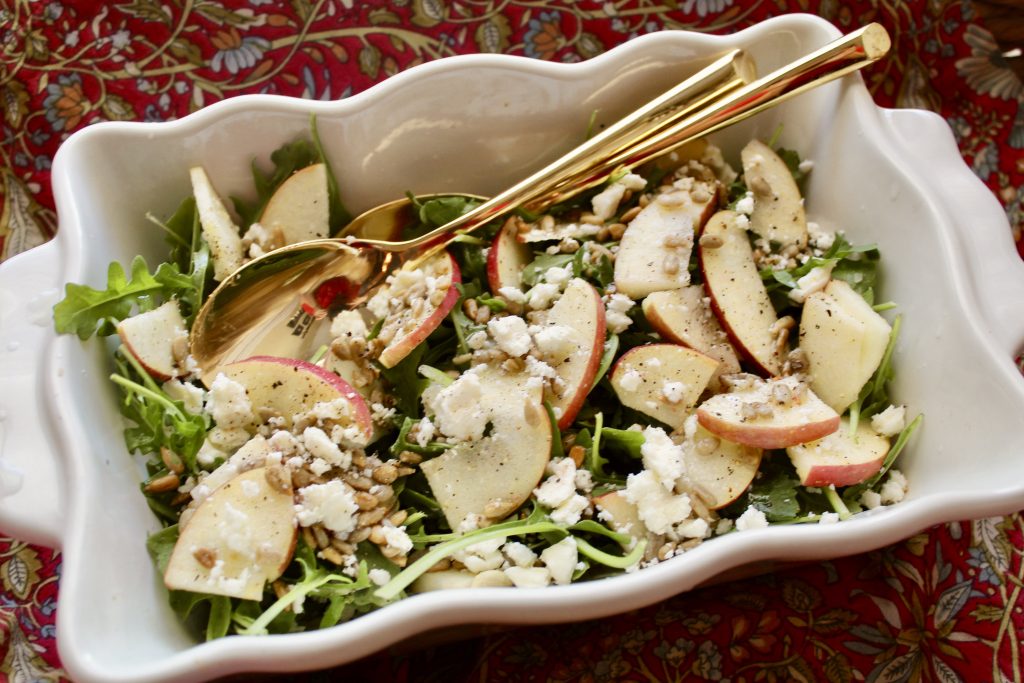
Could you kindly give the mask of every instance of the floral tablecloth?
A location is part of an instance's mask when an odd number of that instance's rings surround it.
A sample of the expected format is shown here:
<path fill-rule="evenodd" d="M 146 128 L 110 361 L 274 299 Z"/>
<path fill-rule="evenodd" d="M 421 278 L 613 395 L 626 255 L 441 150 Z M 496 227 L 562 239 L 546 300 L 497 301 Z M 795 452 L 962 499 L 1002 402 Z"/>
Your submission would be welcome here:
<path fill-rule="evenodd" d="M 1024 255 L 1024 57 L 1024 3 L 1020 0 L 981 2 L 942 0 L 692 0 L 579 2 L 492 0 L 311 1 L 125 0 L 116 4 L 74 0 L 1 0 L 0 5 L 0 175 L 0 253 L 3 259 L 48 240 L 57 228 L 48 172 L 55 150 L 72 131 L 101 120 L 168 120 L 236 94 L 262 92 L 321 99 L 346 98 L 413 64 L 457 53 L 500 52 L 566 62 L 584 60 L 635 36 L 667 28 L 729 33 L 776 14 L 795 11 L 818 13 L 845 30 L 873 20 L 886 25 L 896 42 L 893 56 L 864 75 L 880 105 L 931 109 L 942 114 L 953 128 L 966 161 L 1005 205 L 1018 250 Z M 308 679 L 368 681 L 853 681 L 1020 681 L 1024 675 L 1024 519 L 1019 515 L 942 525 L 884 550 L 694 591 L 640 611 L 593 622 L 499 631 L 426 649 L 400 648 Z M 63 680 L 53 626 L 59 598 L 60 553 L 0 537 L 0 681 Z"/>

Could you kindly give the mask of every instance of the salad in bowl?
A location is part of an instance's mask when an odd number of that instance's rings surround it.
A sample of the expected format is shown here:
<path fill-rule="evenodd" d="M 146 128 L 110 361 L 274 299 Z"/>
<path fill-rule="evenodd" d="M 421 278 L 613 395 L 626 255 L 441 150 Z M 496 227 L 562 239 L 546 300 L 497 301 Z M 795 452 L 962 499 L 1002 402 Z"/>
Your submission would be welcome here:
<path fill-rule="evenodd" d="M 309 359 L 254 355 L 211 368 L 198 367 L 189 350 L 189 327 L 213 287 L 249 260 L 279 248 L 336 233 L 348 221 L 336 178 L 314 128 L 311 137 L 294 140 L 254 165 L 255 201 L 227 201 L 202 165 L 187 169 L 193 192 L 167 217 L 149 217 L 168 236 L 168 260 L 154 269 L 138 256 L 128 270 L 111 263 L 105 290 L 70 283 L 54 312 L 58 332 L 117 337 L 113 358 L 127 449 L 146 461 L 142 493 L 163 527 L 146 541 L 175 611 L 206 639 L 235 634 L 284 633 L 330 627 L 414 593 L 473 587 L 533 588 L 590 581 L 667 562 L 717 537 L 775 524 L 826 524 L 902 500 L 909 483 L 893 463 L 922 420 L 888 396 L 900 319 L 881 315 L 895 306 L 876 292 L 880 251 L 807 220 L 801 186 L 814 164 L 770 140 L 749 139 L 734 160 L 704 139 L 536 215 L 523 211 L 452 239 L 423 262 L 410 261 L 354 309 L 345 298 L 352 283 L 329 281 L 310 294 L 307 316 L 330 316 L 329 335 Z M 475 205 L 472 197 L 412 198 L 417 217 L 406 236 L 431 230 Z"/>

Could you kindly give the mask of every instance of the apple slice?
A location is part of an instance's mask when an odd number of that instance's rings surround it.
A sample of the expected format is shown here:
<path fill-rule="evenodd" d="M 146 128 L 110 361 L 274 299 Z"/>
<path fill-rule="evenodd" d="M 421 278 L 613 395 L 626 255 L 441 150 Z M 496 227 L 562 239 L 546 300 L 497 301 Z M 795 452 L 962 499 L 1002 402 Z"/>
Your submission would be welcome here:
<path fill-rule="evenodd" d="M 629 223 L 620 243 L 614 266 L 614 280 L 618 291 L 633 299 L 639 299 L 655 291 L 676 289 L 689 283 L 688 265 L 695 236 L 717 207 L 717 184 L 695 180 L 691 191 L 678 190 L 657 196 Z"/>
<path fill-rule="evenodd" d="M 695 350 L 675 344 L 650 344 L 635 347 L 624 354 L 615 364 L 610 377 L 611 385 L 622 404 L 652 417 L 676 429 L 680 429 L 711 379 L 719 365 L 718 361 Z"/>
<path fill-rule="evenodd" d="M 789 169 L 781 158 L 769 146 L 758 140 L 751 140 L 741 152 L 741 157 L 746 185 L 754 194 L 754 206 L 750 218 L 751 230 L 761 237 L 784 246 L 793 245 L 804 246 L 809 238 L 803 201 L 798 187 Z"/>
<path fill-rule="evenodd" d="M 599 511 L 598 515 L 600 519 L 605 519 L 614 531 L 629 535 L 638 540 L 646 538 L 649 532 L 640 517 L 636 505 L 626 499 L 622 491 L 614 490 L 593 498 L 592 502 Z"/>
<path fill-rule="evenodd" d="M 720 365 L 711 383 L 716 384 L 715 379 L 722 374 L 734 374 L 740 371 L 739 359 L 736 352 L 711 309 L 710 302 L 701 285 L 691 285 L 677 290 L 655 292 L 647 296 L 642 303 L 642 309 L 648 322 L 666 340 L 687 346 L 719 361 Z"/>
<path fill-rule="evenodd" d="M 374 316 L 386 318 L 378 336 L 386 345 L 377 359 L 386 368 L 393 368 L 433 332 L 441 323 L 458 301 L 459 293 L 455 283 L 461 283 L 461 274 L 455 259 L 445 251 L 441 251 L 423 263 L 413 268 L 408 264 L 388 278 L 384 286 L 368 301 L 367 306 Z M 391 309 L 391 303 L 394 299 L 402 302 L 398 309 Z"/>
<path fill-rule="evenodd" d="M 805 301 L 800 326 L 800 347 L 806 357 L 812 388 L 819 397 L 839 413 L 843 413 L 857 398 L 862 388 L 878 368 L 885 351 L 891 331 L 890 325 L 858 294 L 846 283 L 840 280 L 831 280 L 824 290 L 809 295 Z"/>
<path fill-rule="evenodd" d="M 849 421 L 843 418 L 837 431 L 821 439 L 787 448 L 787 453 L 797 472 L 803 485 L 818 487 L 833 485 L 839 487 L 861 483 L 879 471 L 889 450 L 889 440 L 873 431 L 869 425 L 862 421 L 858 423 L 855 435 L 851 433 Z"/>
<path fill-rule="evenodd" d="M 750 485 L 758 471 L 763 453 L 761 449 L 721 439 L 697 424 L 696 434 L 685 443 L 684 456 L 687 479 L 700 487 L 702 493 L 714 499 L 705 501 L 710 509 L 719 509 L 728 505 L 737 499 Z"/>
<path fill-rule="evenodd" d="M 534 258 L 528 245 L 518 242 L 517 235 L 517 221 L 511 219 L 506 221 L 493 240 L 487 259 L 487 274 L 489 287 L 492 293 L 496 293 L 503 287 L 511 287 L 520 288 L 522 284 L 522 271 Z"/>
<path fill-rule="evenodd" d="M 840 420 L 839 415 L 792 375 L 767 381 L 752 378 L 749 386 L 711 397 L 697 408 L 698 422 L 713 434 L 728 441 L 764 449 L 784 448 L 824 437 L 837 430 Z"/>
<path fill-rule="evenodd" d="M 363 397 L 349 384 L 332 372 L 302 360 L 267 356 L 255 356 L 222 366 L 218 371 L 245 388 L 254 413 L 264 412 L 283 418 L 289 425 L 294 415 L 307 412 L 317 403 L 333 403 L 341 400 L 342 412 L 348 421 L 344 426 L 355 426 L 359 435 L 354 441 L 361 443 L 368 443 L 373 433 L 371 413 Z"/>
<path fill-rule="evenodd" d="M 568 329 L 566 350 L 555 355 L 545 354 L 541 358 L 553 368 L 563 383 L 559 395 L 552 398 L 550 402 L 558 418 L 558 429 L 566 429 L 577 415 L 592 387 L 604 350 L 606 327 L 604 305 L 597 290 L 583 279 L 575 278 L 568 283 L 564 292 L 548 312 L 544 326 L 560 326 Z"/>
<path fill-rule="evenodd" d="M 329 202 L 326 164 L 318 163 L 306 167 L 294 173 L 278 187 L 268 201 L 259 219 L 259 223 L 270 232 L 280 231 L 286 245 L 308 240 L 324 238 L 329 235 Z"/>
<path fill-rule="evenodd" d="M 169 301 L 158 307 L 123 320 L 117 326 L 118 335 L 126 348 L 152 377 L 160 382 L 187 374 L 181 363 L 187 354 L 188 346 L 188 333 L 185 321 L 181 315 L 177 301 Z"/>
<path fill-rule="evenodd" d="M 499 520 L 515 510 L 527 500 L 543 476 L 550 457 L 552 430 L 542 402 L 543 386 L 524 374 L 510 375 L 490 366 L 480 370 L 479 383 L 483 390 L 478 403 L 474 408 L 474 417 L 491 425 L 490 434 L 478 440 L 461 442 L 437 457 L 423 462 L 420 466 L 451 528 L 458 529 L 467 516 L 472 514 Z"/>
<path fill-rule="evenodd" d="M 203 236 L 209 246 L 214 265 L 214 278 L 219 281 L 223 280 L 243 264 L 244 255 L 239 228 L 234 222 L 225 205 L 217 193 L 203 167 L 197 166 L 190 169 L 190 177 Z"/>
<path fill-rule="evenodd" d="M 261 600 L 266 582 L 276 580 L 288 565 L 293 554 L 297 536 L 296 514 L 289 477 L 274 478 L 275 484 L 269 482 L 267 469 L 260 467 L 239 474 L 218 488 L 200 504 L 179 536 L 165 570 L 164 581 L 167 588 L 254 600 Z"/>
<path fill-rule="evenodd" d="M 705 226 L 698 248 L 699 261 L 713 311 L 735 347 L 765 375 L 779 375 L 782 364 L 774 329 L 779 320 L 755 264 L 751 247 L 743 223 L 746 218 L 733 211 L 722 211 L 715 214 Z"/>

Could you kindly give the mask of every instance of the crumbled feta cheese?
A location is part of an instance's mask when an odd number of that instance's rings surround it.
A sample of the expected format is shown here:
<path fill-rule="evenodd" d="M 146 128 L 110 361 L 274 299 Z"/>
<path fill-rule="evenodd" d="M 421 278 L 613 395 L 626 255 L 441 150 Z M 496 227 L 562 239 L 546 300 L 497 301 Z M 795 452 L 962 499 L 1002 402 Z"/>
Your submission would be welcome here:
<path fill-rule="evenodd" d="M 883 504 L 888 505 L 900 502 L 904 499 L 908 488 L 908 483 L 901 471 L 893 469 L 889 471 L 888 477 L 882 486 L 880 492 L 880 497 Z"/>
<path fill-rule="evenodd" d="M 561 292 L 561 288 L 557 285 L 549 283 L 539 283 L 530 289 L 527 295 L 527 305 L 530 309 L 537 310 L 543 310 L 549 308 Z"/>
<path fill-rule="evenodd" d="M 798 165 L 798 170 L 802 173 L 809 173 L 814 167 L 814 161 L 807 159 L 803 159 Z"/>
<path fill-rule="evenodd" d="M 355 529 L 359 508 L 355 500 L 353 490 L 343 481 L 335 479 L 322 484 L 313 484 L 298 490 L 299 503 L 294 506 L 299 524 L 306 527 L 319 523 L 328 529 L 342 535 L 346 535 Z"/>
<path fill-rule="evenodd" d="M 551 579 L 549 571 L 546 567 L 532 567 L 526 568 L 514 566 L 504 568 L 504 573 L 513 583 L 517 588 L 535 588 L 547 586 Z"/>
<path fill-rule="evenodd" d="M 484 348 L 488 340 L 488 337 L 486 332 L 482 330 L 478 330 L 467 337 L 466 342 L 470 349 L 477 350 Z"/>
<path fill-rule="evenodd" d="M 635 304 L 633 300 L 623 294 L 615 293 L 606 297 L 605 303 L 606 313 L 606 324 L 609 331 L 615 334 L 620 334 L 626 330 L 631 324 L 632 320 L 627 314 Z"/>
<path fill-rule="evenodd" d="M 482 515 L 475 513 L 468 513 L 465 517 L 459 524 L 455 532 L 462 534 L 470 532 L 480 528 L 484 525 L 485 519 Z"/>
<path fill-rule="evenodd" d="M 504 539 L 500 538 L 479 542 L 453 554 L 454 559 L 462 563 L 467 570 L 475 574 L 499 568 L 505 561 L 500 549 Z"/>
<path fill-rule="evenodd" d="M 567 457 L 553 462 L 548 465 L 549 477 L 538 487 L 533 492 L 538 502 L 546 507 L 555 508 L 570 499 L 576 493 L 575 480 L 576 466 L 574 461 Z"/>
<path fill-rule="evenodd" d="M 639 473 L 628 475 L 627 486 L 624 493 L 627 500 L 636 506 L 640 518 L 651 532 L 661 534 L 669 532 L 673 526 L 687 519 L 693 510 L 688 494 L 675 495 L 664 487 L 653 472 L 645 469 Z"/>
<path fill-rule="evenodd" d="M 552 267 L 546 270 L 543 275 L 543 280 L 549 283 L 561 286 L 566 284 L 572 277 L 572 267 L 571 265 L 567 267 Z"/>
<path fill-rule="evenodd" d="M 555 523 L 566 526 L 570 526 L 579 522 L 583 512 L 589 507 L 589 500 L 585 497 L 575 493 L 551 511 L 550 517 Z"/>
<path fill-rule="evenodd" d="M 667 491 L 672 491 L 676 481 L 685 473 L 684 452 L 683 447 L 674 443 L 662 428 L 655 427 L 648 427 L 643 430 L 644 442 L 640 449 L 645 469 L 652 473 Z"/>
<path fill-rule="evenodd" d="M 865 490 L 860 497 L 860 503 L 867 509 L 871 510 L 882 506 L 881 495 L 877 492 L 870 490 Z"/>
<path fill-rule="evenodd" d="M 596 217 L 602 221 L 606 221 L 615 214 L 627 188 L 622 184 L 616 182 L 609 185 L 591 199 L 592 212 Z"/>
<path fill-rule="evenodd" d="M 182 382 L 177 379 L 172 379 L 163 383 L 162 388 L 167 395 L 174 401 L 180 401 L 183 405 L 186 411 L 193 414 L 199 414 L 202 412 L 205 393 L 202 388 L 190 383 Z"/>
<path fill-rule="evenodd" d="M 550 546 L 541 552 L 540 559 L 548 569 L 552 579 L 556 584 L 563 585 L 571 583 L 572 578 L 578 559 L 578 553 L 576 541 L 572 536 L 568 536 L 557 543 Z"/>
<path fill-rule="evenodd" d="M 281 453 L 284 455 L 291 455 L 299 452 L 301 445 L 299 441 L 294 435 L 287 431 L 283 430 L 278 430 L 271 435 L 267 441 L 268 446 L 273 450 Z"/>
<path fill-rule="evenodd" d="M 839 521 L 839 517 L 838 513 L 832 512 L 824 512 L 819 516 L 818 523 L 821 524 L 833 524 Z"/>
<path fill-rule="evenodd" d="M 716 535 L 723 535 L 733 530 L 734 523 L 731 519 L 722 517 L 724 518 L 719 519 L 715 526 L 715 531 Z"/>
<path fill-rule="evenodd" d="M 559 380 L 558 373 L 548 364 L 531 356 L 526 356 L 526 371 L 530 376 L 544 380 Z"/>
<path fill-rule="evenodd" d="M 225 428 L 240 427 L 245 427 L 255 422 L 251 404 L 247 395 L 245 387 L 241 384 L 232 380 L 220 372 L 211 385 L 206 401 L 206 410 L 218 425 Z"/>
<path fill-rule="evenodd" d="M 639 389 L 643 382 L 643 376 L 634 368 L 629 368 L 622 375 L 618 383 L 620 388 L 629 392 L 634 392 Z"/>
<path fill-rule="evenodd" d="M 391 576 L 387 570 L 380 568 L 373 568 L 368 573 L 368 577 L 376 586 L 383 586 L 390 581 Z"/>
<path fill-rule="evenodd" d="M 675 530 L 678 535 L 683 538 L 706 538 L 709 534 L 710 528 L 706 520 L 699 518 L 700 517 L 684 521 L 675 526 Z"/>
<path fill-rule="evenodd" d="M 365 338 L 369 333 L 362 315 L 356 310 L 343 310 L 336 315 L 331 323 L 330 332 L 333 337 L 349 336 L 355 338 Z"/>
<path fill-rule="evenodd" d="M 227 459 L 228 454 L 213 445 L 209 440 L 204 441 L 196 455 L 197 463 L 203 466 L 207 466 L 211 465 L 219 459 Z"/>
<path fill-rule="evenodd" d="M 536 553 L 523 543 L 513 541 L 505 543 L 501 548 L 504 554 L 514 566 L 526 568 L 534 565 L 537 559 Z"/>
<path fill-rule="evenodd" d="M 512 303 L 518 304 L 522 304 L 526 303 L 526 295 L 517 287 L 509 286 L 500 287 L 497 293 Z"/>
<path fill-rule="evenodd" d="M 351 463 L 351 453 L 341 450 L 322 429 L 315 427 L 307 427 L 302 434 L 302 443 L 310 455 L 340 468 L 348 468 Z"/>
<path fill-rule="evenodd" d="M 483 395 L 478 372 L 471 371 L 464 373 L 450 385 L 440 390 L 432 403 L 434 411 L 434 423 L 443 434 L 460 440 L 473 441 L 482 439 L 486 426 L 486 421 L 479 406 Z"/>
<path fill-rule="evenodd" d="M 748 216 L 754 211 L 754 197 L 753 192 L 748 190 L 744 196 L 735 202 L 735 211 Z"/>
<path fill-rule="evenodd" d="M 528 331 L 528 325 L 523 318 L 513 315 L 510 315 L 492 319 L 488 322 L 488 331 L 501 350 L 515 357 L 523 356 L 529 352 L 532 346 L 532 341 Z"/>
<path fill-rule="evenodd" d="M 812 269 L 805 275 L 796 280 L 796 288 L 789 291 L 788 297 L 796 303 L 803 303 L 807 296 L 813 293 L 824 290 L 831 278 L 831 274 L 834 264 L 827 264 L 829 265 L 816 267 Z"/>
<path fill-rule="evenodd" d="M 585 493 L 590 493 L 595 485 L 591 471 L 587 469 L 577 469 L 574 479 L 574 482 L 576 489 Z"/>
<path fill-rule="evenodd" d="M 545 357 L 560 358 L 572 353 L 575 348 L 574 340 L 575 334 L 573 329 L 565 325 L 552 324 L 543 326 L 533 334 L 533 339 L 538 349 Z"/>
<path fill-rule="evenodd" d="M 428 417 L 424 417 L 418 424 L 418 428 L 416 434 L 416 443 L 421 447 L 426 447 L 428 443 L 432 440 L 435 434 L 435 426 Z"/>
<path fill-rule="evenodd" d="M 314 458 L 309 464 L 309 468 L 315 475 L 319 476 L 324 474 L 329 471 L 332 467 L 329 463 L 320 458 Z"/>
<path fill-rule="evenodd" d="M 670 404 L 678 404 L 685 396 L 687 385 L 681 382 L 663 382 L 661 393 Z"/>
<path fill-rule="evenodd" d="M 903 430 L 905 426 L 906 412 L 905 406 L 890 405 L 884 410 L 871 418 L 871 425 L 874 431 L 883 436 L 889 437 L 894 436 Z"/>
<path fill-rule="evenodd" d="M 405 555 L 413 549 L 413 543 L 404 529 L 387 523 L 381 526 L 385 542 L 385 547 L 390 548 L 401 555 Z"/>
<path fill-rule="evenodd" d="M 768 522 L 764 512 L 750 505 L 739 518 L 735 522 L 735 526 L 736 530 L 741 531 L 752 529 L 764 528 L 768 527 Z"/>
<path fill-rule="evenodd" d="M 812 247 L 823 252 L 831 248 L 834 242 L 836 236 L 835 232 L 824 230 L 815 222 L 808 221 L 807 225 L 809 236 L 809 240 Z"/>

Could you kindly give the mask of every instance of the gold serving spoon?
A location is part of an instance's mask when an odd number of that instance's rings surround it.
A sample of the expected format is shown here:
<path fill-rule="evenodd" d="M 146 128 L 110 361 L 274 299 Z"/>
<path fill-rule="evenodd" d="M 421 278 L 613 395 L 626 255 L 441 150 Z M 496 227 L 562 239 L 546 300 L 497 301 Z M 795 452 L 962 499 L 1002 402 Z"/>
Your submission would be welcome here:
<path fill-rule="evenodd" d="M 340 292 L 349 306 L 361 305 L 393 270 L 414 259 L 413 267 L 440 248 L 457 231 L 466 233 L 519 207 L 536 212 L 605 181 L 613 173 L 632 168 L 801 93 L 871 64 L 886 54 L 891 44 L 886 30 L 878 24 L 870 24 L 750 83 L 750 62 L 740 51 L 734 50 L 543 169 L 449 223 L 413 240 L 389 241 L 411 202 L 406 199 L 390 202 L 361 215 L 343 231 L 347 238 L 314 240 L 280 248 L 239 268 L 216 288 L 198 314 L 191 335 L 191 351 L 208 383 L 222 364 L 257 354 L 304 358 L 327 341 L 324 320 L 327 312 L 321 304 Z"/>

